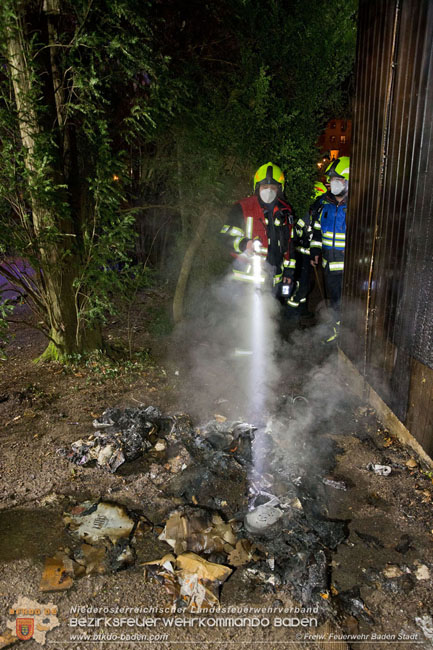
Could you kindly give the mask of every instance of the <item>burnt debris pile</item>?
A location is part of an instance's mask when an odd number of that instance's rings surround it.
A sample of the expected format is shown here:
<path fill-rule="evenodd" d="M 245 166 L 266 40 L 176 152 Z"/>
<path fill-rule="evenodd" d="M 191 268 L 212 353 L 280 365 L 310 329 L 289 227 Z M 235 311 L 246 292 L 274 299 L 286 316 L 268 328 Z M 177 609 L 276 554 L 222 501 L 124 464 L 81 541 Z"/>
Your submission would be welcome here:
<path fill-rule="evenodd" d="M 148 564 L 145 575 L 159 579 L 177 601 L 196 602 L 198 586 L 192 588 L 185 576 L 193 565 L 206 583 L 206 591 L 202 593 L 204 603 L 213 603 L 219 591 L 211 588 L 211 576 L 220 576 L 216 580 L 219 587 L 235 570 L 243 570 L 243 579 L 252 581 L 271 591 L 287 586 L 292 596 L 305 605 L 317 604 L 323 612 L 332 613 L 339 598 L 332 597 L 330 578 L 331 555 L 348 535 L 347 522 L 328 518 L 327 499 L 330 490 L 347 489 L 347 485 L 330 477 L 338 448 L 333 441 L 297 439 L 288 444 L 284 432 L 290 428 L 290 421 L 279 420 L 259 429 L 247 422 L 231 422 L 221 415 L 196 429 L 187 415 L 167 416 L 154 406 L 123 409 L 108 409 L 92 424 L 97 431 L 85 439 L 74 442 L 70 448 L 59 450 L 60 455 L 79 465 L 95 464 L 100 469 L 115 473 L 120 466 L 141 457 L 149 461 L 144 471 L 164 498 L 175 498 L 176 508 L 170 512 L 159 539 L 171 546 L 170 554 Z M 255 470 L 253 458 L 264 449 L 266 473 Z M 312 464 L 305 451 L 313 445 L 321 448 L 316 463 Z M 215 564 L 228 568 L 222 577 Z M 186 599 L 185 583 L 193 590 Z M 343 597 L 340 605 L 347 610 Z"/>
<path fill-rule="evenodd" d="M 58 550 L 53 557 L 46 558 L 40 585 L 40 591 L 45 592 L 66 590 L 73 586 L 74 580 L 86 575 L 97 575 L 109 572 L 116 572 L 134 565 L 136 557 L 133 541 L 139 521 L 139 517 L 121 505 L 100 500 L 96 502 L 88 501 L 73 506 L 63 516 L 63 522 L 70 535 L 70 546 Z"/>
<path fill-rule="evenodd" d="M 106 409 L 101 418 L 93 420 L 93 425 L 96 431 L 85 440 L 80 439 L 71 444 L 71 448 L 59 449 L 58 453 L 77 465 L 87 465 L 93 462 L 99 467 L 114 472 L 126 462 L 134 460 L 157 444 L 157 432 L 164 427 L 166 420 L 157 408 L 151 406 L 147 408 L 130 408 L 124 409 L 112 408 Z"/>

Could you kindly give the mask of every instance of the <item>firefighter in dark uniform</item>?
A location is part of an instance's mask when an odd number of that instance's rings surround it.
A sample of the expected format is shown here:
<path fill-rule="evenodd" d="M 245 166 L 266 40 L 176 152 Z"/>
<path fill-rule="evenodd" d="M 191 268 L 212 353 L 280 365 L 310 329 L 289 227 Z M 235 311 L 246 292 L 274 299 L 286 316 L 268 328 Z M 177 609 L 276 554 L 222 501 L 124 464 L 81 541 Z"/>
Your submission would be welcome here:
<path fill-rule="evenodd" d="M 233 266 L 234 279 L 245 282 L 254 282 L 251 258 L 254 252 L 262 255 L 266 263 L 267 274 L 272 280 L 274 294 L 283 304 L 287 304 L 294 287 L 295 258 L 294 243 L 293 214 L 292 209 L 283 196 L 284 184 L 284 175 L 280 168 L 270 161 L 260 167 L 254 175 L 254 194 L 237 202 L 230 211 L 225 224 L 220 232 L 236 260 Z"/>
<path fill-rule="evenodd" d="M 318 181 L 314 186 L 313 202 L 304 218 L 297 219 L 295 223 L 296 272 L 295 276 L 298 286 L 296 293 L 291 297 L 291 302 L 299 306 L 299 316 L 302 320 L 307 319 L 313 319 L 314 315 L 308 311 L 307 299 L 313 288 L 312 267 L 310 263 L 311 254 L 310 250 L 310 246 L 313 234 L 313 224 L 321 208 L 324 197 L 326 195 L 327 189 L 325 185 Z"/>
<path fill-rule="evenodd" d="M 326 342 L 331 343 L 337 339 L 340 325 L 340 312 L 344 263 L 346 232 L 346 215 L 350 162 L 349 157 L 342 157 L 332 161 L 325 173 L 330 182 L 330 190 L 325 196 L 313 224 L 313 238 L 311 242 L 311 264 L 317 265 L 321 254 L 326 291 L 333 314 L 334 320 L 331 333 Z"/>

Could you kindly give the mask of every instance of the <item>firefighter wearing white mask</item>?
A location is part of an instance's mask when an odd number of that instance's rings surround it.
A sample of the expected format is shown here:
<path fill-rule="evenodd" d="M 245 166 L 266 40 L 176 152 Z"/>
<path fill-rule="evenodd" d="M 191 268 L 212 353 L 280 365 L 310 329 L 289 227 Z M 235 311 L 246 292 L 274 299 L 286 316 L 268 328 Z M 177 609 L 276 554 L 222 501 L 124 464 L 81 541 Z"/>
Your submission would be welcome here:
<path fill-rule="evenodd" d="M 330 343 L 336 340 L 338 336 L 340 321 L 340 314 L 346 233 L 346 213 L 350 164 L 350 157 L 340 157 L 339 159 L 333 160 L 324 173 L 328 177 L 330 184 L 330 190 L 324 197 L 321 208 L 316 215 L 313 226 L 313 237 L 310 248 L 311 252 L 311 265 L 317 265 L 321 255 L 326 291 L 335 318 L 330 336 L 325 342 Z"/>
<path fill-rule="evenodd" d="M 281 169 L 271 161 L 260 167 L 254 175 L 254 194 L 236 203 L 228 214 L 227 222 L 222 228 L 220 233 L 230 248 L 232 256 L 237 258 L 233 267 L 234 278 L 247 282 L 253 279 L 248 269 L 252 266 L 248 259 L 248 254 L 259 253 L 265 258 L 268 271 L 272 277 L 275 295 L 285 304 L 289 301 L 294 286 L 293 279 L 295 268 L 293 215 L 291 206 L 287 203 L 283 195 L 284 185 L 284 175 Z"/>

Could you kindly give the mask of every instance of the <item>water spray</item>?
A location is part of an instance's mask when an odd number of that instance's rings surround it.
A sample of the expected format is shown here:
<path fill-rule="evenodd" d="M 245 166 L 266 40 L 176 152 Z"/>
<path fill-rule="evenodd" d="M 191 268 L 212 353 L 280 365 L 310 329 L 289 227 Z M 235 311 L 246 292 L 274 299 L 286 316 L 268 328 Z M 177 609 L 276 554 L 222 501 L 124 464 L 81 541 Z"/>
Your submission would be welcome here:
<path fill-rule="evenodd" d="M 253 468 L 250 474 L 249 503 L 249 511 L 245 518 L 245 526 L 251 533 L 260 534 L 279 520 L 283 513 L 278 506 L 280 501 L 268 491 L 272 484 L 264 474 L 264 461 L 271 431 L 267 415 L 268 397 L 268 381 L 270 374 L 274 341 L 274 325 L 266 303 L 270 295 L 269 286 L 269 274 L 266 270 L 266 250 L 257 238 L 253 243 L 250 281 L 252 285 L 249 295 L 249 321 L 250 325 L 248 350 L 236 350 L 235 355 L 248 357 L 248 390 L 247 411 L 256 428 L 252 450 Z M 253 219 L 249 216 L 246 223 L 246 236 L 253 241 Z M 267 499 L 267 503 L 255 506 L 255 502 L 259 496 Z"/>

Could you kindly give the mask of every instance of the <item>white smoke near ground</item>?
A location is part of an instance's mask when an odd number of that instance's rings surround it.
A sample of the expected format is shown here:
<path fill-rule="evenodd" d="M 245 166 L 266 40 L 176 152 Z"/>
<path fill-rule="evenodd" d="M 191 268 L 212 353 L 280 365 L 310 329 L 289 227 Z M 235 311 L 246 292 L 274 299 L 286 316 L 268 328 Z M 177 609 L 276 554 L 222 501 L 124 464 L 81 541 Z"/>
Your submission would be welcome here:
<path fill-rule="evenodd" d="M 279 461 L 283 467 L 298 461 L 314 464 L 321 447 L 320 434 L 339 432 L 329 427 L 334 415 L 342 410 L 347 399 L 347 391 L 339 380 L 336 347 L 330 348 L 322 342 L 329 336 L 331 318 L 326 309 L 319 310 L 317 325 L 301 330 L 292 327 L 288 342 L 281 337 L 279 317 L 280 305 L 271 292 L 255 290 L 253 286 L 226 277 L 200 300 L 201 312 L 178 329 L 174 338 L 174 355 L 185 360 L 181 370 L 182 386 L 178 397 L 183 408 L 202 424 L 212 419 L 217 414 L 232 420 L 247 422 L 257 427 L 253 449 L 254 468 L 256 477 L 276 470 L 270 466 L 268 434 L 272 439 L 272 448 L 278 448 Z"/>
<path fill-rule="evenodd" d="M 291 464 L 295 461 L 314 467 L 322 447 L 321 439 L 325 436 L 338 434 L 337 416 L 343 412 L 349 399 L 347 390 L 340 378 L 337 354 L 335 345 L 331 348 L 324 342 L 329 335 L 330 327 L 326 312 L 319 317 L 318 324 L 309 328 L 292 332 L 289 343 L 281 343 L 278 352 L 280 377 L 285 379 L 285 399 L 281 399 L 281 408 L 276 410 L 271 427 L 273 440 L 279 450 L 281 462 Z"/>

